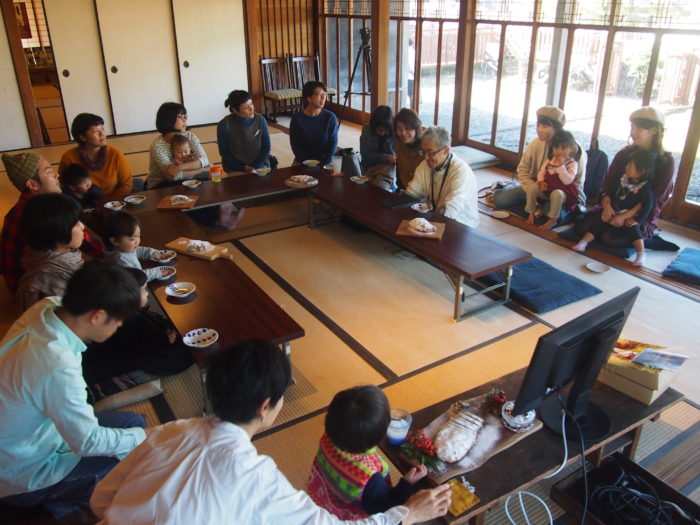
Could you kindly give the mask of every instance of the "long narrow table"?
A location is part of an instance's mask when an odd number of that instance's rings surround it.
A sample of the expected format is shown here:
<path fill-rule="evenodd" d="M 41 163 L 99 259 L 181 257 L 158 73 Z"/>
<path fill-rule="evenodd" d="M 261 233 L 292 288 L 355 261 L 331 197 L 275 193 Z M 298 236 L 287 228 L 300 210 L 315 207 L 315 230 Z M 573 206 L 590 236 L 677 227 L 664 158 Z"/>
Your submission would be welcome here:
<path fill-rule="evenodd" d="M 444 519 L 447 523 L 468 523 L 472 525 L 484 524 L 486 512 L 495 505 L 510 495 L 526 489 L 556 470 L 562 460 L 564 452 L 562 438 L 544 427 L 495 455 L 479 467 L 465 474 L 465 478 L 475 487 L 475 493 L 480 499 L 479 503 L 458 516 L 447 515 Z M 597 466 L 605 456 L 622 449 L 626 456 L 632 458 L 635 453 L 644 423 L 656 418 L 662 412 L 683 399 L 683 394 L 669 388 L 651 406 L 647 406 L 601 383 L 595 383 L 590 400 L 605 409 L 611 420 L 611 430 L 608 436 L 597 442 L 586 445 L 587 458 Z M 487 392 L 492 388 L 504 391 L 510 397 L 516 397 L 526 369 L 521 369 L 496 380 L 413 413 L 413 428 L 421 429 L 445 412 L 453 402 L 476 397 Z M 380 446 L 389 459 L 404 473 L 411 467 L 400 455 L 399 447 L 390 445 L 385 440 Z M 577 442 L 569 441 L 569 464 L 580 462 L 580 448 Z"/>
<path fill-rule="evenodd" d="M 409 208 L 394 210 L 382 204 L 389 194 L 377 187 L 367 184 L 357 185 L 345 177 L 331 177 L 320 175 L 318 185 L 310 192 L 309 209 L 309 225 L 314 228 L 314 198 L 322 201 L 338 209 L 344 214 L 361 223 L 393 242 L 437 264 L 453 276 L 455 292 L 453 319 L 459 321 L 484 310 L 509 301 L 513 265 L 532 258 L 532 254 L 499 239 L 434 212 L 421 214 Z M 445 231 L 441 241 L 396 235 L 396 231 L 403 219 L 410 219 L 421 216 L 431 221 L 445 223 Z M 503 288 L 502 298 L 480 307 L 464 311 L 463 304 L 468 298 L 494 291 Z M 476 282 L 479 278 L 496 272 L 502 280 L 494 285 L 486 286 Z M 474 282 L 479 290 L 464 296 L 464 278 Z"/>

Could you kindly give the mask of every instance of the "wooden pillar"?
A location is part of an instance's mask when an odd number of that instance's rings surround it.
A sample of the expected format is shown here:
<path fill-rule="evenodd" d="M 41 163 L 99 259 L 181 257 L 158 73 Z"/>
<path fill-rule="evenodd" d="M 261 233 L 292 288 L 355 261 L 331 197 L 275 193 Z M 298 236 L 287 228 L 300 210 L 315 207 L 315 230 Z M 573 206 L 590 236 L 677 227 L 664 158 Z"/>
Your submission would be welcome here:
<path fill-rule="evenodd" d="M 261 28 L 261 12 L 259 0 L 245 0 L 244 4 L 245 26 L 247 45 L 249 77 L 250 80 L 249 91 L 257 111 L 261 113 L 263 106 L 262 89 L 263 91 L 261 71 L 259 59 L 262 53 Z"/>
<path fill-rule="evenodd" d="M 472 50 L 475 41 L 476 27 L 475 18 L 476 2 L 469 2 L 461 1 L 459 23 L 456 62 L 454 108 L 452 130 L 452 145 L 464 144 L 467 138 L 467 131 L 470 115 L 471 82 L 473 73 Z"/>
<path fill-rule="evenodd" d="M 389 28 L 390 2 L 386 1 L 372 1 L 371 56 L 371 67 L 372 85 L 370 86 L 371 98 L 370 96 L 371 104 L 370 112 L 379 105 L 388 105 L 389 79 Z"/>

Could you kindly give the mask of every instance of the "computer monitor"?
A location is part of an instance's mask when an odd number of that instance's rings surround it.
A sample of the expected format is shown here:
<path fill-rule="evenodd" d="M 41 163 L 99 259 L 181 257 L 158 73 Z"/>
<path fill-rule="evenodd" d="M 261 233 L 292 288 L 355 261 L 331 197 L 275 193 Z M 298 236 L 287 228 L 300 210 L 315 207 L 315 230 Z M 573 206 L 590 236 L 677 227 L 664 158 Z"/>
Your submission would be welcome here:
<path fill-rule="evenodd" d="M 638 286 L 630 290 L 540 337 L 514 405 L 512 415 L 520 415 L 539 407 L 541 419 L 546 426 L 557 433 L 562 434 L 562 407 L 560 401 L 553 394 L 573 382 L 565 403 L 566 408 L 579 424 L 584 441 L 597 441 L 606 436 L 610 429 L 610 419 L 603 409 L 590 402 L 592 388 L 602 367 L 607 361 L 620 334 L 639 291 Z M 575 424 L 566 417 L 566 437 L 579 440 L 579 433 Z"/>

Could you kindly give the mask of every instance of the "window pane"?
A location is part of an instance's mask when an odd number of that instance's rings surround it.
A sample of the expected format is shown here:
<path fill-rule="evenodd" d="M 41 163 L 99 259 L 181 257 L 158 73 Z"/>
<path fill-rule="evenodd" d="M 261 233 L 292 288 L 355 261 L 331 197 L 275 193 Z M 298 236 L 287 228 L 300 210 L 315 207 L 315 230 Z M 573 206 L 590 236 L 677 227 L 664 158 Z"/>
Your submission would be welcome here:
<path fill-rule="evenodd" d="M 533 21 L 534 13 L 534 0 L 523 0 L 515 2 L 511 0 L 478 0 L 476 8 L 476 16 L 477 20 L 512 21 L 522 21 L 529 22 Z"/>
<path fill-rule="evenodd" d="M 400 88 L 399 105 L 398 109 L 405 107 L 413 107 L 413 93 L 415 73 L 415 62 L 416 58 L 415 53 L 415 31 L 416 25 L 414 20 L 409 21 L 401 21 L 401 27 L 400 66 Z M 392 55 L 391 60 L 396 55 Z"/>
<path fill-rule="evenodd" d="M 371 0 L 325 0 L 323 9 L 324 14 L 337 15 L 370 15 L 371 4 Z"/>
<path fill-rule="evenodd" d="M 360 31 L 363 26 L 363 19 L 351 19 L 352 28 L 353 52 L 351 58 L 353 66 L 357 63 L 352 81 L 352 94 L 349 106 L 355 109 L 369 111 L 370 103 L 369 95 L 363 95 L 363 93 L 368 92 L 369 88 L 368 81 L 369 81 L 368 74 L 370 63 L 369 47 L 365 46 Z M 370 28 L 370 20 L 364 20 L 368 31 Z M 364 40 L 364 42 L 369 42 L 369 40 Z"/>
<path fill-rule="evenodd" d="M 428 18 L 437 18 L 458 20 L 459 18 L 460 0 L 431 0 L 422 2 L 422 16 Z"/>
<path fill-rule="evenodd" d="M 688 202 L 691 202 L 700 206 L 700 150 L 697 150 L 697 144 L 696 146 L 696 157 L 693 165 L 689 182 L 688 190 L 684 199 Z"/>
<path fill-rule="evenodd" d="M 642 106 L 642 98 L 648 71 L 648 66 L 654 38 L 652 34 L 644 33 L 618 32 L 615 36 L 608 75 L 599 139 L 600 147 L 610 158 L 626 145 L 630 130 L 629 117 L 632 111 Z"/>
<path fill-rule="evenodd" d="M 493 122 L 496 87 L 498 50 L 501 33 L 501 26 L 493 24 L 478 24 L 476 30 L 474 68 L 471 90 L 471 103 L 468 135 L 470 139 L 488 144 L 491 142 L 491 131 Z"/>
<path fill-rule="evenodd" d="M 538 108 L 548 104 L 558 106 L 558 93 L 555 89 L 555 82 L 558 77 L 557 72 L 557 64 L 561 57 L 557 52 L 562 49 L 563 36 L 566 30 L 542 27 L 538 31 L 536 40 L 535 63 L 533 68 L 531 89 L 530 104 L 528 111 L 528 120 L 525 143 L 529 143 L 536 136 L 535 127 L 535 113 Z"/>
<path fill-rule="evenodd" d="M 390 0 L 390 16 L 395 17 L 415 17 L 417 14 L 417 6 L 418 0 Z"/>
<path fill-rule="evenodd" d="M 445 22 L 442 27 L 441 66 L 440 73 L 438 125 L 451 131 L 454 106 L 455 84 L 455 74 L 456 58 L 459 24 L 456 22 Z"/>
<path fill-rule="evenodd" d="M 584 149 L 588 149 L 591 140 L 598 100 L 599 85 L 603 64 L 607 32 L 591 30 L 577 29 L 574 33 L 574 37 L 567 89 L 566 101 L 564 109 L 567 117 L 567 129 L 575 134 L 578 142 Z"/>
<path fill-rule="evenodd" d="M 439 22 L 423 22 L 421 26 L 422 30 L 421 56 L 420 65 L 419 115 L 425 126 L 434 124 L 435 110 L 436 82 L 436 71 L 438 52 Z"/>
<path fill-rule="evenodd" d="M 527 82 L 527 74 L 531 36 L 531 28 L 522 26 L 506 26 L 505 43 L 501 87 L 499 101 L 497 130 L 495 140 L 496 146 L 516 152 L 518 151 Z"/>
<path fill-rule="evenodd" d="M 700 28 L 700 8 L 697 0 L 622 0 L 617 24 L 629 27 L 677 28 L 685 29 Z"/>
<path fill-rule="evenodd" d="M 338 70 L 338 50 L 336 44 L 336 38 L 337 34 L 335 18 L 327 18 L 326 21 L 326 81 L 330 87 L 334 87 L 338 86 L 337 80 Z M 333 100 L 336 102 L 342 102 L 342 95 L 339 91 L 339 96 Z"/>

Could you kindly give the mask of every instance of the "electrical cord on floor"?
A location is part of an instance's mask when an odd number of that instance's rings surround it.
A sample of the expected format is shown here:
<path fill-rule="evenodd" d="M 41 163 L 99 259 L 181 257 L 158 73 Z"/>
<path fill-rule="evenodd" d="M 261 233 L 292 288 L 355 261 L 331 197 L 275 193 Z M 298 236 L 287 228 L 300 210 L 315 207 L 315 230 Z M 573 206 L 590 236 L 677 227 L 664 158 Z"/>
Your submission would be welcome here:
<path fill-rule="evenodd" d="M 585 525 L 589 502 L 589 493 L 588 480 L 585 455 L 585 444 L 581 427 L 573 415 L 568 410 L 560 395 L 557 393 L 557 398 L 563 410 L 577 428 L 579 436 L 581 449 L 581 459 L 583 476 L 584 486 L 584 506 L 581 521 L 581 525 Z"/>

